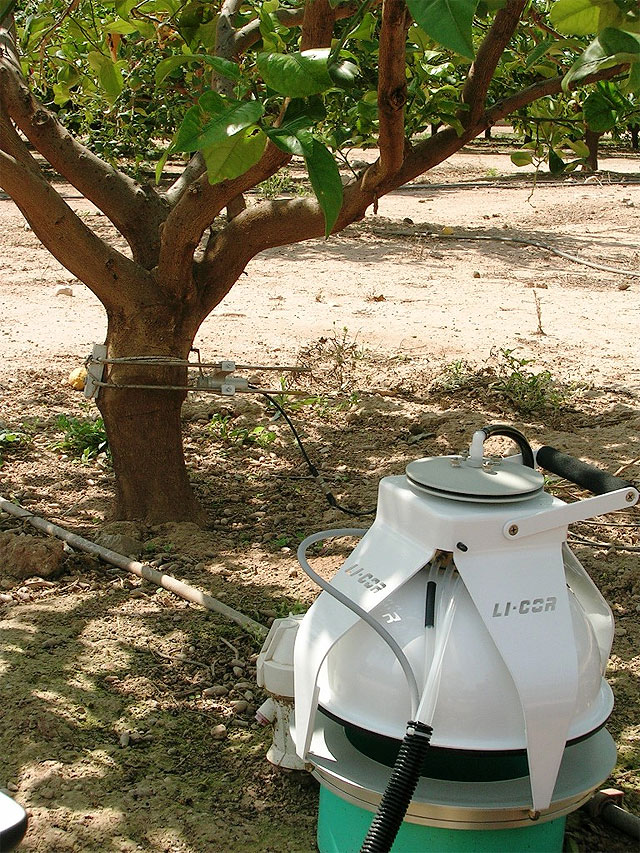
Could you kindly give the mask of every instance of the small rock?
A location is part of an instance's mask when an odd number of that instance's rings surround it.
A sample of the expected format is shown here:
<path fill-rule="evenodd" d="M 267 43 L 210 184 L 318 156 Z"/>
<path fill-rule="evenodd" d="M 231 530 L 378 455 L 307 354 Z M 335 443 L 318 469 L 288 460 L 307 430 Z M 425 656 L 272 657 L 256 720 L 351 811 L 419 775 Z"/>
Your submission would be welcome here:
<path fill-rule="evenodd" d="M 245 699 L 249 702 L 253 701 L 255 697 L 253 692 L 251 690 L 247 690 L 243 693 L 244 699 Z"/>
<path fill-rule="evenodd" d="M 73 297 L 73 289 L 69 286 L 61 286 L 56 289 L 55 294 L 57 296 L 66 296 Z"/>
<path fill-rule="evenodd" d="M 227 727 L 223 724 L 218 724 L 211 729 L 211 734 L 214 739 L 219 739 L 219 740 L 223 739 L 227 737 Z"/>
<path fill-rule="evenodd" d="M 16 793 L 19 789 L 18 785 L 11 781 L 8 781 L 6 785 L 7 790 L 11 793 Z"/>
<path fill-rule="evenodd" d="M 622 627 L 616 626 L 615 631 L 616 636 L 626 636 L 628 632 L 626 628 Z"/>
<path fill-rule="evenodd" d="M 141 553 L 143 549 L 143 543 L 127 535 L 115 533 L 110 533 L 100 532 L 95 539 L 96 543 L 103 547 L 123 555 L 131 557 L 138 557 Z"/>
<path fill-rule="evenodd" d="M 202 696 L 206 698 L 214 696 L 217 697 L 224 696 L 229 693 L 229 689 L 223 685 L 213 685 L 213 686 L 206 688 L 202 691 Z"/>
<path fill-rule="evenodd" d="M 473 274 L 473 278 L 477 279 L 481 278 L 481 273 L 478 271 L 474 271 Z"/>
<path fill-rule="evenodd" d="M 119 742 L 121 748 L 128 748 L 130 741 L 130 732 L 123 732 L 120 737 Z"/>
<path fill-rule="evenodd" d="M 229 662 L 231 666 L 241 667 L 245 667 L 245 663 L 243 660 L 236 658 L 230 660 L 230 662 Z"/>
<path fill-rule="evenodd" d="M 244 670 L 242 667 L 238 666 L 234 666 L 232 670 L 234 675 L 237 677 L 244 675 Z"/>
<path fill-rule="evenodd" d="M 61 541 L 53 539 L 44 539 L 26 534 L 20 536 L 7 532 L 1 532 L 0 537 L 0 565 L 5 572 L 16 578 L 22 579 L 35 576 L 42 578 L 53 577 L 61 572 L 64 555 L 64 547 Z"/>
<path fill-rule="evenodd" d="M 236 700 L 231 703 L 231 707 L 234 713 L 238 714 L 246 712 L 249 705 L 248 701 L 244 700 Z"/>

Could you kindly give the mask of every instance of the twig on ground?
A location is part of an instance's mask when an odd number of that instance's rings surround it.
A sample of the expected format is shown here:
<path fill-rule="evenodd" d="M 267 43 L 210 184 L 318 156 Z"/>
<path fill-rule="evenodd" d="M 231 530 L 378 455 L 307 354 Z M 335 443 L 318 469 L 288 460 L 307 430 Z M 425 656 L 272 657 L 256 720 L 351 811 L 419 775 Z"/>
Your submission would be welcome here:
<path fill-rule="evenodd" d="M 223 637 L 219 637 L 220 640 L 233 652 L 236 659 L 239 658 L 239 654 L 237 648 Z"/>

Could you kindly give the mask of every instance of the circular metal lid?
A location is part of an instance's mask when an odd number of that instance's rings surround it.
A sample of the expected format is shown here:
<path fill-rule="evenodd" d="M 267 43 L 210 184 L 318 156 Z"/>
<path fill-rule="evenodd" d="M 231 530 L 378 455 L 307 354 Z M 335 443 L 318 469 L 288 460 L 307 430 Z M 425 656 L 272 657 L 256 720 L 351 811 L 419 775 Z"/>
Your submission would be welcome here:
<path fill-rule="evenodd" d="M 517 462 L 501 459 L 471 459 L 459 456 L 444 456 L 420 459 L 409 463 L 406 468 L 406 475 L 410 483 L 431 494 L 453 500 L 495 503 L 513 502 L 530 499 L 542 491 L 544 479 L 542 474 Z"/>

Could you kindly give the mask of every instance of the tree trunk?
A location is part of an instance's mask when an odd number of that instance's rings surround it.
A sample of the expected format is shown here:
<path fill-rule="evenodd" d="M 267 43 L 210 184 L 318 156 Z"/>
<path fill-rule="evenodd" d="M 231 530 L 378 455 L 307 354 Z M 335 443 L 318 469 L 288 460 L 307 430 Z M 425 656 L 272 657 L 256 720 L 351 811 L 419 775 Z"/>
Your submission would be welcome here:
<path fill-rule="evenodd" d="M 188 520 L 203 523 L 204 514 L 193 493 L 185 465 L 182 441 L 180 413 L 187 392 L 181 391 L 102 387 L 98 396 L 97 405 L 103 417 L 111 451 L 116 482 L 115 518 L 126 520 L 141 520 L 151 523 Z M 109 316 L 107 339 L 108 358 L 159 356 L 187 359 L 200 320 L 187 315 L 181 320 L 175 305 L 164 309 L 155 305 L 150 308 Z M 111 364 L 105 369 L 103 381 L 116 385 L 157 385 L 186 386 L 187 368 L 124 364 Z"/>
<path fill-rule="evenodd" d="M 587 127 L 585 130 L 585 142 L 589 151 L 589 155 L 586 161 L 584 171 L 594 172 L 598 172 L 598 156 L 599 140 L 602 134 L 591 130 Z"/>

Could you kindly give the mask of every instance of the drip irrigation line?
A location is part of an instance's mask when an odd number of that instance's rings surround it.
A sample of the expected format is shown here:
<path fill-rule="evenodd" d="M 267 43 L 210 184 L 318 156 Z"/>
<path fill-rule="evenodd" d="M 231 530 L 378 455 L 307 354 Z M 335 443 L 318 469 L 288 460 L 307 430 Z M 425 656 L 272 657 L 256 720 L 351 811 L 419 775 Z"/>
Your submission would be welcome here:
<path fill-rule="evenodd" d="M 92 555 L 148 581 L 173 593 L 183 599 L 202 606 L 209 610 L 217 613 L 241 626 L 251 634 L 263 640 L 269 632 L 267 628 L 251 618 L 196 588 L 156 570 L 147 564 L 134 561 L 116 552 L 101 546 L 48 521 L 15 504 L 0 497 L 0 510 L 25 521 L 38 530 L 65 541 L 74 548 Z"/>
<path fill-rule="evenodd" d="M 401 231 L 371 228 L 370 232 L 379 236 L 416 237 L 440 240 L 494 241 L 519 244 L 542 249 L 572 262 L 598 270 L 634 278 L 640 278 L 640 272 L 608 266 L 585 260 L 545 243 L 535 240 L 529 240 L 525 238 L 490 235 L 441 234 L 434 232 L 421 232 Z"/>
<path fill-rule="evenodd" d="M 478 181 L 442 183 L 423 183 L 407 184 L 397 188 L 391 193 L 404 192 L 415 190 L 436 189 L 436 190 L 449 189 L 483 188 L 494 189 L 529 189 L 534 183 L 538 189 L 546 187 L 557 188 L 581 189 L 591 187 L 599 188 L 604 184 L 608 186 L 624 186 L 628 184 L 639 184 L 640 180 L 632 178 L 613 181 L 607 180 L 601 181 L 577 182 L 573 183 L 562 181 L 533 180 L 533 175 L 531 181 L 509 179 L 501 181 Z"/>

